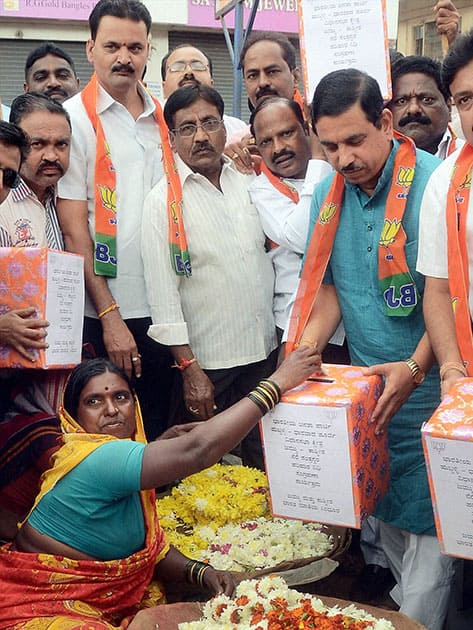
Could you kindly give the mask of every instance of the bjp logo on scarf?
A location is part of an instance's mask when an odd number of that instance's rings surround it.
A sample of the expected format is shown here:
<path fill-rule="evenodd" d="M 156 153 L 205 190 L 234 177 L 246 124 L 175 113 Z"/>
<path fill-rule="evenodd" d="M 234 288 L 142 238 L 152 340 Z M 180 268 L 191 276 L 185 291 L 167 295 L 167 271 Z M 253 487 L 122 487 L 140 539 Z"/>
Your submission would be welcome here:
<path fill-rule="evenodd" d="M 412 167 L 406 167 L 400 166 L 397 174 L 396 183 L 399 187 L 405 188 L 403 192 L 397 194 L 397 198 L 400 199 L 406 198 L 413 180 L 415 169 Z"/>
<path fill-rule="evenodd" d="M 401 227 L 401 222 L 395 218 L 391 220 L 386 218 L 382 229 L 380 238 L 379 243 L 380 246 L 387 248 L 395 242 L 398 232 Z M 386 255 L 386 260 L 392 260 L 393 258 L 392 254 L 390 253 Z"/>
<path fill-rule="evenodd" d="M 320 212 L 319 219 L 320 223 L 325 224 L 329 223 L 335 214 L 337 209 L 337 204 L 333 203 L 334 202 L 330 202 L 325 204 Z"/>
<path fill-rule="evenodd" d="M 116 224 L 116 190 L 100 184 L 98 184 L 99 194 L 100 192 L 100 197 L 103 207 L 111 211 L 115 216 L 109 219 L 111 224 Z"/>

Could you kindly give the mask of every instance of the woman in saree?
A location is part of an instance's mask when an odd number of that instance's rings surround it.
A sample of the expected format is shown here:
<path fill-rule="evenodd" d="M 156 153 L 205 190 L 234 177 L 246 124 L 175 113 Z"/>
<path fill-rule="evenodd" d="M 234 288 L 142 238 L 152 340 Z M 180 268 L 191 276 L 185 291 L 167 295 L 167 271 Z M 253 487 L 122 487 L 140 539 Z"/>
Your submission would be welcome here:
<path fill-rule="evenodd" d="M 320 356 L 314 348 L 302 345 L 286 359 L 269 379 L 265 379 L 243 400 L 205 422 L 173 427 L 168 438 L 146 444 L 138 403 L 126 375 L 106 359 L 93 359 L 74 368 L 66 387 L 60 416 L 63 432 L 63 445 L 54 456 L 52 468 L 44 474 L 39 496 L 13 543 L 0 547 L 0 582 L 2 586 L 2 604 L 0 608 L 0 627 L 18 630 L 102 630 L 116 628 L 133 628 L 133 617 L 139 609 L 165 602 L 159 583 L 186 581 L 196 584 L 211 593 L 233 593 L 234 585 L 231 575 L 190 559 L 166 543 L 156 512 L 154 489 L 213 465 L 239 442 L 278 401 L 280 394 L 304 381 L 320 364 Z"/>

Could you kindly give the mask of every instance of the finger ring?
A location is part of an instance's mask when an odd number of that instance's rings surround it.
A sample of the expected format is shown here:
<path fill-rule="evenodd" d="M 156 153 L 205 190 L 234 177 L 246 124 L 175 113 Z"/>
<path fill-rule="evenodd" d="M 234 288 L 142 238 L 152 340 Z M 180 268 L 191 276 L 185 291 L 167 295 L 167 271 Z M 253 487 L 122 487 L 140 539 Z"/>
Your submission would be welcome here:
<path fill-rule="evenodd" d="M 231 157 L 232 160 L 234 160 L 238 158 L 239 156 L 240 155 L 236 152 L 234 152 Z"/>
<path fill-rule="evenodd" d="M 137 355 L 136 357 L 132 357 L 131 360 L 132 362 L 136 362 L 140 359 L 139 358 Z"/>
<path fill-rule="evenodd" d="M 195 408 L 191 406 L 188 407 L 188 408 L 190 412 L 195 414 L 198 415 L 199 413 L 199 412 L 198 408 Z"/>
<path fill-rule="evenodd" d="M 256 141 L 254 137 L 253 136 L 248 139 L 248 143 L 249 145 L 253 145 L 256 144 Z"/>

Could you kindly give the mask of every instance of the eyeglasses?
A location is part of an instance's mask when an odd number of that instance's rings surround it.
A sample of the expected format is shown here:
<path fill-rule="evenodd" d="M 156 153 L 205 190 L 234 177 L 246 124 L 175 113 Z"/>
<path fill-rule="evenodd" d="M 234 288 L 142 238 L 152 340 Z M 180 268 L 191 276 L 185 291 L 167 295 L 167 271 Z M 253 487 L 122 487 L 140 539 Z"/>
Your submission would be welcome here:
<path fill-rule="evenodd" d="M 5 167 L 0 167 L 0 169 L 3 173 L 3 186 L 8 188 L 13 189 L 18 187 L 20 183 L 20 177 L 19 173 L 15 170 Z"/>
<path fill-rule="evenodd" d="M 189 137 L 194 136 L 197 131 L 197 129 L 201 128 L 207 133 L 214 133 L 218 131 L 222 126 L 223 120 L 214 119 L 210 119 L 198 125 L 191 123 L 184 124 L 177 128 L 172 129 L 172 132 L 181 137 Z"/>
<path fill-rule="evenodd" d="M 202 62 L 197 60 L 193 60 L 189 62 L 181 61 L 177 61 L 172 64 L 168 67 L 169 72 L 173 73 L 180 72 L 184 71 L 188 66 L 192 71 L 199 72 L 203 72 L 208 70 L 208 66 Z"/>

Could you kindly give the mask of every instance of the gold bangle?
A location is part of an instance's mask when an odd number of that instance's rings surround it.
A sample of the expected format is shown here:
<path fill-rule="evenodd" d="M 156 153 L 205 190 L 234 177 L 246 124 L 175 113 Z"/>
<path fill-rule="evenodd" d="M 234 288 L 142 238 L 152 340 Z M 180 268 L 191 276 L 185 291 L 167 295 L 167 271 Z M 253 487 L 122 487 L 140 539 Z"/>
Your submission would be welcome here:
<path fill-rule="evenodd" d="M 455 370 L 461 373 L 465 377 L 469 376 L 467 370 L 464 364 L 460 362 L 444 362 L 440 367 L 440 381 L 444 380 L 445 373 L 451 370 Z"/>
<path fill-rule="evenodd" d="M 120 308 L 118 304 L 115 302 L 111 302 L 113 303 L 99 313 L 97 315 L 99 319 L 103 318 L 106 314 L 112 311 Z"/>

